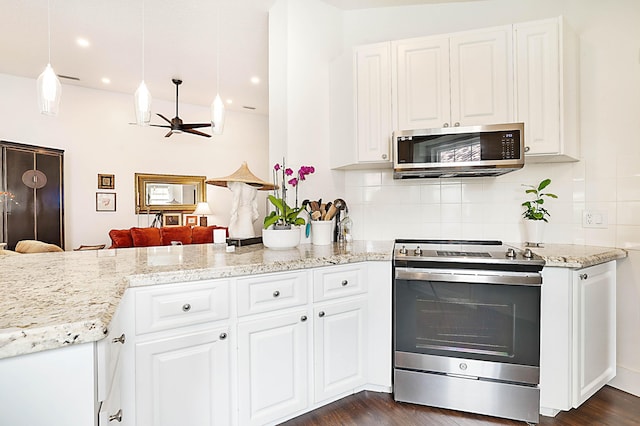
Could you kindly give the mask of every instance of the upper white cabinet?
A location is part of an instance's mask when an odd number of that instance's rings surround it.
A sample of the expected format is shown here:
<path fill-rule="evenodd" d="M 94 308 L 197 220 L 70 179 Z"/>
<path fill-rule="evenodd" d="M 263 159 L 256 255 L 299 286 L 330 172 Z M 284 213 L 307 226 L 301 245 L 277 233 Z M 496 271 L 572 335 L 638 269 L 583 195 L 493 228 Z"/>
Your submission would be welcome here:
<path fill-rule="evenodd" d="M 395 60 L 395 70 L 397 93 L 397 126 L 400 130 L 512 122 L 513 118 L 513 88 L 512 27 L 508 26 L 442 36 L 403 40 L 392 43 Z"/>
<path fill-rule="evenodd" d="M 576 36 L 560 17 L 546 20 L 518 24 L 514 25 L 516 80 L 516 121 L 525 123 L 526 161 L 576 161 L 579 155 L 578 134 L 578 53 Z"/>
<path fill-rule="evenodd" d="M 382 43 L 357 48 L 355 52 L 356 68 L 356 84 L 357 162 L 380 162 L 389 163 L 391 159 L 390 143 L 392 130 L 391 95 L 391 59 L 389 43 Z"/>

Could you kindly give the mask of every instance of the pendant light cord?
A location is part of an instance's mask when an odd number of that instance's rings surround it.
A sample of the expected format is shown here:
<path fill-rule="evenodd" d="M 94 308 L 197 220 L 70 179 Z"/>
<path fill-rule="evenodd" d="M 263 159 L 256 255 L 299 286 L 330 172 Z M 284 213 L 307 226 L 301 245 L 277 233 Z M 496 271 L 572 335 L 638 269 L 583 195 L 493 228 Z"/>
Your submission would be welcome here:
<path fill-rule="evenodd" d="M 142 81 L 144 81 L 145 73 L 145 0 L 142 0 Z"/>
<path fill-rule="evenodd" d="M 51 61 L 51 27 L 50 6 L 50 0 L 47 0 L 47 10 L 48 30 L 48 62 L 50 65 Z"/>
<path fill-rule="evenodd" d="M 220 1 L 222 0 L 217 0 L 216 3 L 217 7 L 216 16 L 216 52 L 217 50 L 216 57 L 216 88 L 218 95 L 220 92 L 220 83 L 219 85 L 220 78 L 219 69 L 220 69 L 219 65 L 220 61 L 220 45 L 219 41 L 220 37 Z"/>

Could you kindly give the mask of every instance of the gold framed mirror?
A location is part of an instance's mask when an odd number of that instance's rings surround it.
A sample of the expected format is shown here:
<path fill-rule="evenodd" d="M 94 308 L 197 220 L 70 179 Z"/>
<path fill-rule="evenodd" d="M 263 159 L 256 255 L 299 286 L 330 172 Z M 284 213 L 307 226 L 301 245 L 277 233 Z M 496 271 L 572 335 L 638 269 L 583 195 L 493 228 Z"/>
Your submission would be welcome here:
<path fill-rule="evenodd" d="M 190 212 L 194 211 L 198 202 L 206 201 L 206 197 L 205 176 L 168 175 L 162 174 L 151 174 L 135 173 L 136 214 L 153 213 L 165 211 L 173 211 Z"/>

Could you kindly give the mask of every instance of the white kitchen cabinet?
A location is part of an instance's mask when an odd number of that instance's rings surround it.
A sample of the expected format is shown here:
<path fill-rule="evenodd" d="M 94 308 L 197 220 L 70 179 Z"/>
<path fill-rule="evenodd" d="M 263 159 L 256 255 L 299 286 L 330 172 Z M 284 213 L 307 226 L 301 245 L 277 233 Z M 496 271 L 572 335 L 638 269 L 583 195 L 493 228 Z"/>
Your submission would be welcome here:
<path fill-rule="evenodd" d="M 514 29 L 515 46 L 516 108 L 516 121 L 525 123 L 526 161 L 575 161 L 579 158 L 578 115 L 578 58 L 577 37 L 560 16 L 559 18 L 515 24 Z"/>
<path fill-rule="evenodd" d="M 392 114 L 391 109 L 391 62 L 390 43 L 386 42 L 372 45 L 361 46 L 355 49 L 356 67 L 356 87 L 357 159 L 358 163 L 373 162 L 391 163 Z"/>
<path fill-rule="evenodd" d="M 402 130 L 457 126 L 479 125 L 511 122 L 513 118 L 513 83 L 512 26 L 505 26 L 444 36 L 428 37 L 396 41 L 391 44 L 394 55 L 398 129 Z"/>
<path fill-rule="evenodd" d="M 166 336 L 136 344 L 136 425 L 168 426 L 175 425 L 226 425 L 230 423 L 230 348 L 228 338 L 228 326 L 183 333 L 172 337 Z"/>
<path fill-rule="evenodd" d="M 309 333 L 307 310 L 301 309 L 284 315 L 268 316 L 262 315 L 253 320 L 240 322 L 238 326 L 238 392 L 239 424 L 244 425 L 261 425 L 290 415 L 306 408 L 308 404 Z"/>
<path fill-rule="evenodd" d="M 316 403 L 329 399 L 346 391 L 353 390 L 366 383 L 366 365 L 367 335 L 366 328 L 367 308 L 366 299 L 361 297 L 344 302 L 319 304 L 314 310 L 315 317 L 314 330 L 315 375 L 314 399 Z"/>
<path fill-rule="evenodd" d="M 567 268 L 545 267 L 543 273 L 541 324 L 540 394 L 541 415 L 555 416 L 559 411 L 577 408 L 616 375 L 616 275 L 615 260 L 606 263 L 582 269 L 574 270 Z"/>

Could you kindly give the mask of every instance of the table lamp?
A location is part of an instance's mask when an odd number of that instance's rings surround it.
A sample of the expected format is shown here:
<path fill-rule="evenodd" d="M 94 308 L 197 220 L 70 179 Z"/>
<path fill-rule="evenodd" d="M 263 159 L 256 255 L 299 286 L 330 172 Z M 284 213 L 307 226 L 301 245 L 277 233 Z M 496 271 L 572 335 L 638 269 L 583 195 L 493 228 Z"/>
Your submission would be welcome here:
<path fill-rule="evenodd" d="M 208 203 L 209 202 L 199 202 L 196 207 L 195 211 L 192 214 L 200 216 L 199 222 L 201 227 L 202 226 L 207 226 L 207 219 L 206 215 L 212 215 L 213 213 Z"/>

